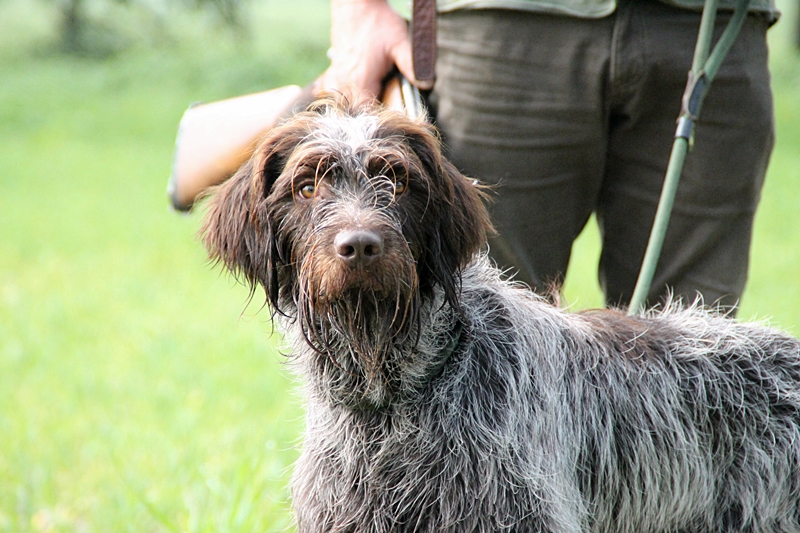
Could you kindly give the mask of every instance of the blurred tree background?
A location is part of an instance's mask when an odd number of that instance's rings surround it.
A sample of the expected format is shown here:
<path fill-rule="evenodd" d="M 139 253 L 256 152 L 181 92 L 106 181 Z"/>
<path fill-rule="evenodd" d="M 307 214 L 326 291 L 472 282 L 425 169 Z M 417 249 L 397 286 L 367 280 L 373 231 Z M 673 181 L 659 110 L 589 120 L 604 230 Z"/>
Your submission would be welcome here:
<path fill-rule="evenodd" d="M 216 16 L 221 24 L 240 31 L 244 29 L 243 13 L 246 9 L 245 0 L 165 0 L 155 3 L 144 0 L 52 0 L 59 12 L 60 20 L 58 32 L 58 39 L 61 50 L 68 54 L 101 56 L 117 51 L 126 43 L 114 38 L 119 36 L 119 23 L 113 23 L 112 19 L 119 15 L 121 10 L 115 8 L 122 7 L 128 12 L 123 16 L 128 16 L 137 11 L 139 16 L 144 15 L 153 28 L 163 33 L 169 28 L 164 16 L 170 7 L 190 9 L 197 11 L 205 10 Z"/>

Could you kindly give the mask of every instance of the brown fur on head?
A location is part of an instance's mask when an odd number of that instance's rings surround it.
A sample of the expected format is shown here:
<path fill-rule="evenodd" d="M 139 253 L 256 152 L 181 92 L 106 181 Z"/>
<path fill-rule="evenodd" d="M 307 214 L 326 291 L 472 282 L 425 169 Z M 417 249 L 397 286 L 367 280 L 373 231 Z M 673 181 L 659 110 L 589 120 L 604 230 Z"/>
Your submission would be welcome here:
<path fill-rule="evenodd" d="M 384 336 L 382 343 L 395 343 L 409 337 L 410 325 L 422 302 L 440 287 L 446 301 L 456 309 L 461 271 L 482 246 L 491 227 L 480 187 L 463 176 L 441 155 L 440 142 L 432 127 L 423 121 L 413 121 L 396 112 L 324 99 L 268 133 L 250 160 L 235 176 L 217 188 L 210 201 L 202 233 L 210 256 L 241 277 L 253 288 L 263 285 L 273 311 L 300 320 L 311 346 L 324 350 L 330 345 L 330 326 L 320 326 L 320 322 L 362 320 L 361 324 L 334 324 L 333 329 L 360 328 L 364 344 L 374 343 L 374 336 Z M 363 261 L 345 257 L 353 239 L 371 255 Z M 363 245 L 363 237 L 377 242 Z"/>

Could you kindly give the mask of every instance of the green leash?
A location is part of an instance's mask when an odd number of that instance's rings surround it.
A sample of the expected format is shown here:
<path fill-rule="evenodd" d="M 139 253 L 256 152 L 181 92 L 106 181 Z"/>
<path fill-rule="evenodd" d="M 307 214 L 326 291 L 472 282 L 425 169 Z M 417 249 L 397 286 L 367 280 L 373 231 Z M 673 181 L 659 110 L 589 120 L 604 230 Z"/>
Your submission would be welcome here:
<path fill-rule="evenodd" d="M 746 17 L 749 0 L 738 0 L 732 17 L 715 47 L 709 56 L 717 10 L 717 0 L 706 0 L 703 12 L 691 70 L 683 97 L 682 108 L 668 165 L 664 183 L 654 222 L 641 269 L 630 304 L 628 312 L 629 317 L 643 312 L 661 251 L 685 158 L 693 142 L 695 123 L 698 118 L 703 101 L 718 70 L 740 30 Z"/>

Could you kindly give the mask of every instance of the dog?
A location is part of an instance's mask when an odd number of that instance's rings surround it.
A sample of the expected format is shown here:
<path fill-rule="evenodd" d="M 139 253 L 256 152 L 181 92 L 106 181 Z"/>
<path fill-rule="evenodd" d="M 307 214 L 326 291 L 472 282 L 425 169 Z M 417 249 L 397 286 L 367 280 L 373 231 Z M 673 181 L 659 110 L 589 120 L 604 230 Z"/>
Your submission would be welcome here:
<path fill-rule="evenodd" d="M 306 435 L 291 483 L 294 514 L 299 532 L 736 532 L 800 532 L 800 341 L 762 325 L 742 324 L 694 306 L 667 305 L 632 318 L 615 309 L 569 313 L 503 276 L 486 257 L 486 236 L 493 230 L 485 204 L 486 191 L 445 159 L 435 130 L 424 121 L 381 109 L 325 100 L 288 120 L 265 136 L 251 160 L 209 198 L 201 235 L 210 255 L 256 291 L 262 286 L 275 320 L 290 344 L 290 360 L 304 380 L 307 405 Z"/>

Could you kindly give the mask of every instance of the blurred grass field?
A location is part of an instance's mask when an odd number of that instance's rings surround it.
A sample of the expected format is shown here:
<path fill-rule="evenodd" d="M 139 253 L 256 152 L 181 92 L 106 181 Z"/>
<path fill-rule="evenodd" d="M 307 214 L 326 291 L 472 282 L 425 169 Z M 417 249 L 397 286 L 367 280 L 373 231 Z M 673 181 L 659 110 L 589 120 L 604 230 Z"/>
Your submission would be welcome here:
<path fill-rule="evenodd" d="M 249 37 L 236 37 L 199 16 L 180 15 L 176 30 L 102 60 L 71 58 L 52 52 L 53 17 L 46 3 L 0 0 L 0 532 L 217 532 L 283 531 L 291 526 L 286 485 L 302 424 L 302 406 L 278 349 L 280 343 L 258 298 L 246 307 L 247 291 L 208 265 L 196 237 L 199 218 L 169 212 L 165 192 L 177 122 L 187 105 L 313 79 L 325 66 L 328 3 L 323 0 L 265 0 L 251 16 Z M 790 44 L 793 10 L 786 5 L 786 21 L 771 31 L 778 140 L 757 222 L 750 281 L 740 316 L 761 318 L 800 334 L 800 87 L 800 59 Z M 600 303 L 596 281 L 597 231 L 590 227 L 576 245 L 566 293 L 576 309 Z"/>

